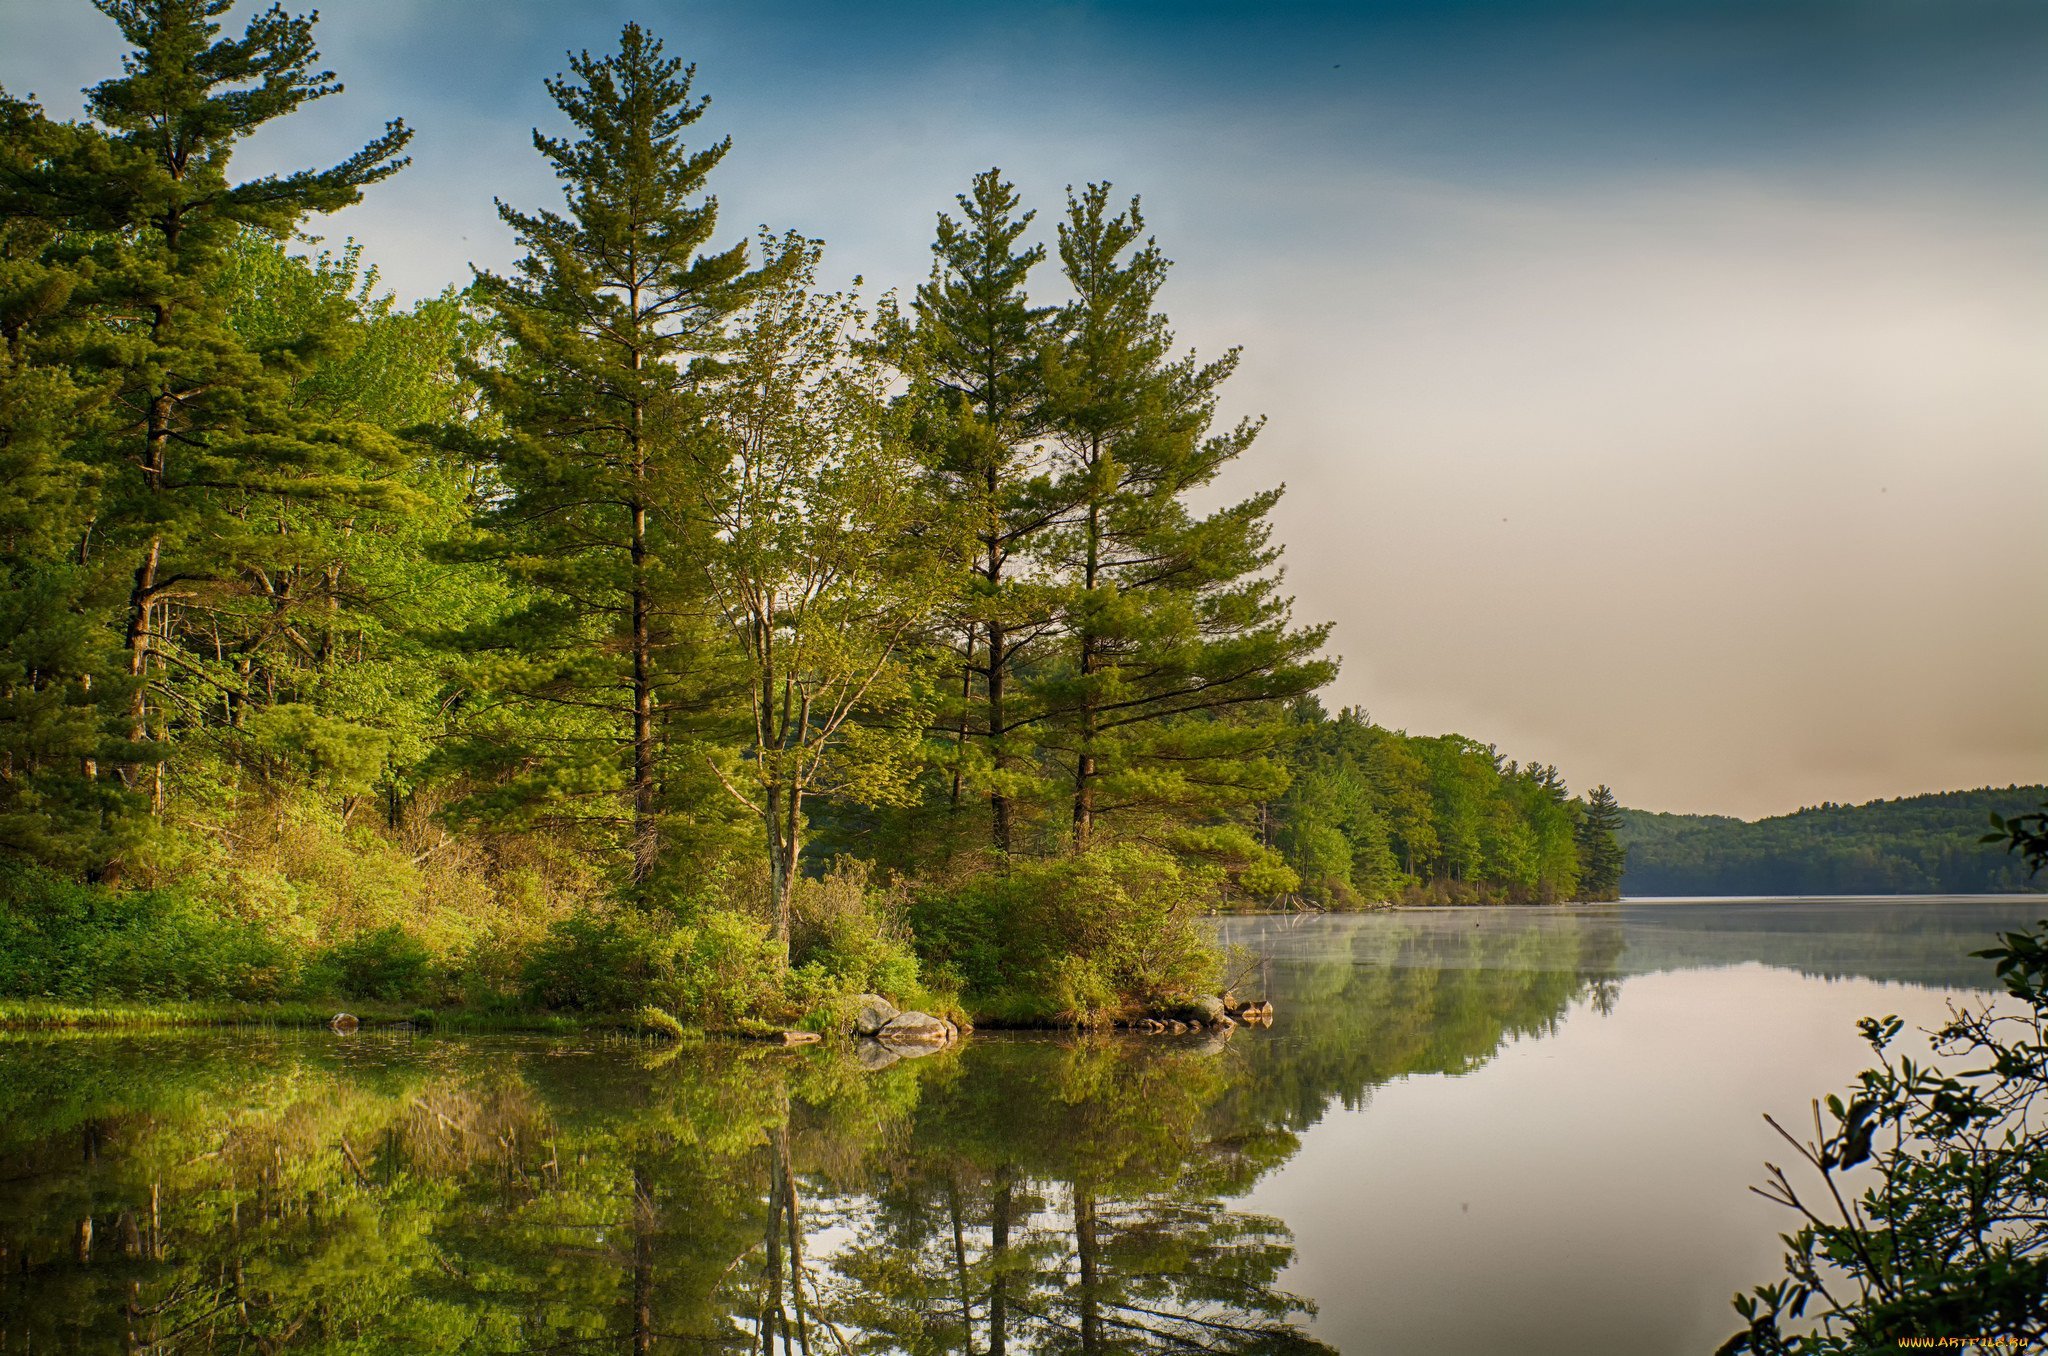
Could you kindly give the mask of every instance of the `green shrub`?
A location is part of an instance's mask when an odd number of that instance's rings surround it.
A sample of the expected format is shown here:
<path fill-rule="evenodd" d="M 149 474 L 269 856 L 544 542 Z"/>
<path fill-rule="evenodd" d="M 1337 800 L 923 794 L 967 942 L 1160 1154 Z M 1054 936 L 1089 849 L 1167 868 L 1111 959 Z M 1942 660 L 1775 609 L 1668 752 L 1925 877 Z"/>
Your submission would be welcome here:
<path fill-rule="evenodd" d="M 650 1004 L 641 1006 L 636 1015 L 637 1026 L 643 1033 L 679 1041 L 685 1038 L 685 1028 L 674 1016 Z"/>
<path fill-rule="evenodd" d="M 822 880 L 799 881 L 793 901 L 791 959 L 795 967 L 815 966 L 832 979 L 835 990 L 849 994 L 875 992 L 901 1002 L 914 1002 L 923 995 L 917 958 L 900 920 L 908 901 L 894 892 L 871 888 L 867 863 L 842 858 Z"/>
<path fill-rule="evenodd" d="M 664 991 L 673 996 L 670 1006 L 712 1028 L 733 1025 L 752 1019 L 774 1021 L 790 1019 L 802 1007 L 792 1001 L 778 945 L 764 925 L 746 914 L 714 909 L 669 936 L 661 947 Z"/>
<path fill-rule="evenodd" d="M 656 937 L 646 922 L 624 915 L 605 915 L 580 910 L 555 922 L 526 960 L 521 972 L 526 1002 L 542 1008 L 605 1012 L 630 1012 L 654 999 Z"/>
<path fill-rule="evenodd" d="M 1161 853 L 1122 845 L 1064 860 L 1013 863 L 1007 875 L 979 877 L 949 892 L 930 892 L 915 903 L 913 915 L 920 952 L 934 976 L 958 978 L 979 1011 L 986 1013 L 1048 1006 L 1068 1020 L 1089 1020 L 1116 1009 L 1170 1001 L 1213 987 L 1219 959 L 1197 920 L 1221 888 L 1220 872 L 1187 866 Z"/>
<path fill-rule="evenodd" d="M 220 917 L 175 890 L 131 891 L 70 882 L 42 870 L 16 867 L 0 872 L 0 995 L 70 999 L 276 999 L 296 991 L 298 962 L 290 950 L 253 924 Z"/>
<path fill-rule="evenodd" d="M 352 997 L 397 1001 L 420 1001 L 430 996 L 436 980 L 434 957 L 425 945 L 396 924 L 358 934 L 328 949 L 316 961 L 308 983 L 329 981 L 340 994 Z"/>

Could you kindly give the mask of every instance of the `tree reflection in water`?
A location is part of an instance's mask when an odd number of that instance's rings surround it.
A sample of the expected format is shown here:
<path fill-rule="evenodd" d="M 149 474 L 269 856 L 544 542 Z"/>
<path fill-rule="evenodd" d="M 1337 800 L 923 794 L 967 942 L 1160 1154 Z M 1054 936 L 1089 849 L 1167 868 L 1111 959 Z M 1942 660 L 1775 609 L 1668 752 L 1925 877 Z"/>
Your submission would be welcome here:
<path fill-rule="evenodd" d="M 974 1039 L 958 1050 L 868 1073 L 844 1050 L 245 1032 L 8 1040 L 0 1045 L 0 1352 L 746 1352 L 806 1356 L 860 1352 L 1308 1352 L 1326 1350 L 1302 1331 L 1310 1306 L 1280 1286 L 1294 1248 L 1285 1224 L 1232 1204 L 1296 1151 L 1296 1136 L 1335 1099 L 1357 1104 L 1377 1082 L 1419 1070 L 1470 1067 L 1514 1032 L 1541 1029 L 1602 974 L 1610 941 L 1592 927 L 1473 937 L 1474 954 L 1423 955 L 1384 929 L 1364 952 L 1286 970 L 1283 1024 L 1222 1039 Z"/>

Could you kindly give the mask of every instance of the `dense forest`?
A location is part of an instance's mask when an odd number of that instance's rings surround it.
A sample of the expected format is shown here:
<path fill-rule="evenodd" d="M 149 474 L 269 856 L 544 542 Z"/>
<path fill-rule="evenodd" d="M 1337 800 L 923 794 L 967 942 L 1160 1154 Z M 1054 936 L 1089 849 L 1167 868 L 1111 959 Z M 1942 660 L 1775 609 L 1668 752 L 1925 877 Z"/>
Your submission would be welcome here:
<path fill-rule="evenodd" d="M 2000 843 L 1981 843 L 1992 816 L 2048 800 L 2048 786 L 2013 786 L 1872 801 L 1860 805 L 1826 804 L 1750 823 L 1736 818 L 1622 811 L 1618 837 L 1627 854 L 1622 886 L 1629 895 L 1664 896 L 1889 894 L 2009 892 L 2043 888 L 2030 875 L 2025 861 Z"/>
<path fill-rule="evenodd" d="M 1216 905 L 1565 898 L 1614 892 L 1613 797 L 1571 798 L 1558 774 L 1455 736 L 1411 738 L 1313 703 L 1334 672 L 1325 629 L 1293 618 L 1269 524 L 1278 489 L 1219 500 L 1215 483 L 1252 451 L 1261 425 L 1217 414 L 1237 353 L 1203 358 L 1180 347 L 1158 302 L 1170 268 L 1140 209 L 1101 183 L 1070 191 L 1048 234 L 995 169 L 937 217 L 929 279 L 874 302 L 819 286 L 823 244 L 794 233 L 726 233 L 708 186 L 730 143 L 701 133 L 694 73 L 637 26 L 548 82 L 562 125 L 533 139 L 564 190 L 554 205 L 500 204 L 520 258 L 412 306 L 388 296 L 356 244 L 330 251 L 303 230 L 406 166 L 402 121 L 334 167 L 236 179 L 231 161 L 244 139 L 339 88 L 319 66 L 310 22 L 271 9 L 224 36 L 225 0 L 97 1 L 134 50 L 74 122 L 0 95 L 0 995 L 59 999 L 351 997 L 424 1005 L 674 1012 L 717 1026 L 818 1021 L 861 990 L 1030 1018 L 1084 1018 L 1213 986 L 1216 954 L 1194 919 Z"/>

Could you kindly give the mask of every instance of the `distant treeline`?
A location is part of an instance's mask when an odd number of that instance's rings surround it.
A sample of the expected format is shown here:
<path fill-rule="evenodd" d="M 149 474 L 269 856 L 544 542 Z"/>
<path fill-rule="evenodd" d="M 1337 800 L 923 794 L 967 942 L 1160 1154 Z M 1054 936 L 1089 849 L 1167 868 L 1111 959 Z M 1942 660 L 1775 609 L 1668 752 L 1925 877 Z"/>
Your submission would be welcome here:
<path fill-rule="evenodd" d="M 1677 815 L 1624 809 L 1618 835 L 1627 853 L 1621 890 L 1628 895 L 1886 894 L 2007 892 L 2042 888 L 2039 881 L 2030 882 L 2021 858 L 1979 841 L 1992 813 L 2011 814 L 2048 799 L 2048 787 L 2036 785 L 1948 792 L 1851 805 L 1829 803 L 1754 822 L 1721 816 Z"/>
<path fill-rule="evenodd" d="M 1382 728 L 1354 707 L 1330 717 L 1315 697 L 1306 697 L 1292 709 L 1298 734 L 1285 762 L 1291 776 L 1285 793 L 1266 808 L 1267 833 L 1299 879 L 1302 898 L 1319 906 L 1345 909 L 1383 903 L 1522 903 L 1617 897 L 1622 856 L 1614 833 L 1621 813 L 1608 787 L 1596 787 L 1584 798 L 1571 795 L 1555 766 L 1506 760 L 1495 747 L 1455 734 L 1423 736 Z"/>

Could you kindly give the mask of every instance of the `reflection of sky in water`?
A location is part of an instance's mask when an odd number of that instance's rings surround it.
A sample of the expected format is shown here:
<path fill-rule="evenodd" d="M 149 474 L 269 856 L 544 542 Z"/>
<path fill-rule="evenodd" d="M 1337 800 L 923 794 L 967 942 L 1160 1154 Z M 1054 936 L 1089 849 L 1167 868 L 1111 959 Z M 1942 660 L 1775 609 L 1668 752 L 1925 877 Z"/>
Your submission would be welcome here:
<path fill-rule="evenodd" d="M 1790 1152 L 1761 1119 L 1768 1111 L 1794 1132 L 1811 1123 L 1811 1098 L 1841 1088 L 1870 1058 L 1854 1024 L 1862 1015 L 1899 1014 L 1907 1023 L 1897 1051 L 1925 1055 L 1924 1036 L 1965 993 L 1931 985 L 1949 975 L 1988 988 L 1989 964 L 1965 955 L 2048 908 L 2039 900 L 1615 906 L 1596 910 L 1404 913 L 1362 918 L 1256 921 L 1275 935 L 1277 990 L 1336 956 L 1382 953 L 1388 935 L 1401 937 L 1394 964 L 1483 970 L 1516 955 L 1555 964 L 1563 941 L 1620 948 L 1606 1016 L 1585 992 L 1551 1028 L 1504 1039 L 1495 1053 L 1447 1076 L 1408 1074 L 1374 1088 L 1368 1106 L 1334 1107 L 1302 1136 L 1301 1150 L 1244 1201 L 1289 1221 L 1298 1256 L 1281 1283 L 1319 1302 L 1314 1334 L 1345 1352 L 1639 1356 L 1711 1350 L 1736 1327 L 1729 1295 L 1778 1276 L 1778 1233 L 1791 1227 L 1789 1213 L 1748 1193 L 1766 1160 L 1784 1163 Z M 1318 1017 L 1304 1009 L 1273 1032 L 1274 1059 Z"/>

